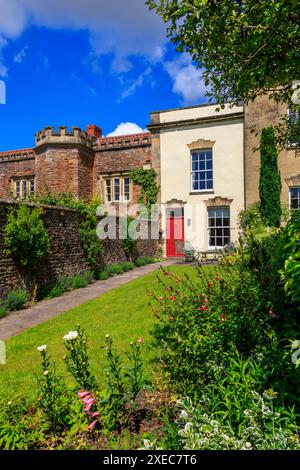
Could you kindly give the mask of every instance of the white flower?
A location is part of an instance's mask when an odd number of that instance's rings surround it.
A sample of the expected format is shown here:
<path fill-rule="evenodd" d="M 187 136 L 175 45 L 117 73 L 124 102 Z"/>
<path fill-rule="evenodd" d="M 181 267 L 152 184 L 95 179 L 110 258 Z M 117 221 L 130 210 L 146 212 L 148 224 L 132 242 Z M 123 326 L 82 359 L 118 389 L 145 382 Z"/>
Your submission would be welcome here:
<path fill-rule="evenodd" d="M 188 414 L 185 410 L 182 410 L 180 414 L 180 419 L 184 419 L 184 420 L 188 419 L 189 415 Z"/>
<path fill-rule="evenodd" d="M 110 335 L 108 334 L 106 334 L 105 337 L 105 338 L 109 339 L 107 338 L 110 338 Z"/>
<path fill-rule="evenodd" d="M 46 350 L 47 349 L 47 345 L 42 345 L 38 347 L 37 346 L 37 350 L 40 352 L 42 352 Z"/>
<path fill-rule="evenodd" d="M 43 375 L 46 376 L 49 374 L 48 370 L 45 370 Z"/>
<path fill-rule="evenodd" d="M 78 336 L 78 332 L 76 331 L 69 331 L 69 333 L 62 338 L 67 341 L 72 341 L 76 340 Z"/>

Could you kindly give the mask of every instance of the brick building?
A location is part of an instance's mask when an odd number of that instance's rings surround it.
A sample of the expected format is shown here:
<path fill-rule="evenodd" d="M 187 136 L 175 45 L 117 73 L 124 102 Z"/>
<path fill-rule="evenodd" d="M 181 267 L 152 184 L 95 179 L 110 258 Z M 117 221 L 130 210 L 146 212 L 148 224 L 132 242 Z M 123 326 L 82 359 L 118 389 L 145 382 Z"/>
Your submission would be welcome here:
<path fill-rule="evenodd" d="M 129 170 L 137 168 L 151 168 L 151 133 L 145 133 L 113 137 L 102 137 L 101 129 L 94 125 L 89 125 L 86 131 L 74 126 L 71 132 L 65 127 L 60 127 L 56 132 L 53 127 L 48 127 L 36 133 L 36 143 L 35 148 L 0 152 L 0 198 L 22 197 L 31 193 L 60 192 L 72 192 L 77 198 L 89 199 L 94 195 L 100 195 L 103 202 L 116 203 L 124 202 L 131 204 L 136 204 L 140 189 L 130 181 Z"/>

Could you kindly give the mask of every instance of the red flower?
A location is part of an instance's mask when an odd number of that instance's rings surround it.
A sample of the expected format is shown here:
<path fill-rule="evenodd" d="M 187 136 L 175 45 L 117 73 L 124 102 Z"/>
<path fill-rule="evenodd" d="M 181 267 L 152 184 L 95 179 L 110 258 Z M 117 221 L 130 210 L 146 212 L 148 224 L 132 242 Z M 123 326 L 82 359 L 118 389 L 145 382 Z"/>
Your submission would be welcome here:
<path fill-rule="evenodd" d="M 269 316 L 273 316 L 273 312 L 271 307 L 268 313 Z"/>
<path fill-rule="evenodd" d="M 212 286 L 212 282 L 209 282 L 208 284 L 208 288 L 211 288 Z"/>
<path fill-rule="evenodd" d="M 202 311 L 206 311 L 207 309 L 205 305 L 202 305 L 201 308 Z"/>
<path fill-rule="evenodd" d="M 206 299 L 202 300 L 206 303 L 208 303 L 208 299 Z"/>
<path fill-rule="evenodd" d="M 163 300 L 163 297 L 161 296 L 157 299 L 161 301 Z"/>
<path fill-rule="evenodd" d="M 174 319 L 174 317 L 170 316 L 169 317 L 169 321 L 173 321 Z"/>
<path fill-rule="evenodd" d="M 138 339 L 137 342 L 141 344 L 143 344 L 145 341 L 146 340 L 142 337 Z"/>
<path fill-rule="evenodd" d="M 223 323 L 225 320 L 225 314 L 221 314 L 220 317 L 220 321 Z"/>
<path fill-rule="evenodd" d="M 176 298 L 172 295 L 169 297 L 170 301 L 174 301 L 175 299 Z"/>
<path fill-rule="evenodd" d="M 216 277 L 216 279 L 214 280 L 219 281 L 220 279 L 220 277 Z"/>

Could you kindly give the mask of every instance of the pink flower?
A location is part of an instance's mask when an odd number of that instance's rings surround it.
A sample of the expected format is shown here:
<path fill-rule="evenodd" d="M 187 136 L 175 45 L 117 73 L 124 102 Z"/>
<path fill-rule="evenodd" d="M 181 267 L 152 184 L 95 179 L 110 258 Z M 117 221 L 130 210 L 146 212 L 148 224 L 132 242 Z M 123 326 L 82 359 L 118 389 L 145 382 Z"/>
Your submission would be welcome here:
<path fill-rule="evenodd" d="M 163 300 L 163 297 L 161 296 L 157 299 L 161 301 Z"/>
<path fill-rule="evenodd" d="M 143 344 L 145 341 L 146 340 L 142 337 L 138 339 L 137 342 L 141 344 Z"/>
<path fill-rule="evenodd" d="M 203 302 L 208 303 L 208 299 L 204 299 Z"/>
<path fill-rule="evenodd" d="M 86 392 L 88 391 L 84 392 L 78 392 L 78 396 L 81 400 L 81 398 L 86 398 L 84 397 L 90 396 L 90 392 Z"/>
<path fill-rule="evenodd" d="M 94 428 L 97 423 L 97 420 L 94 421 L 88 425 L 88 431 L 91 431 L 89 432 L 93 431 Z"/>
<path fill-rule="evenodd" d="M 173 321 L 174 319 L 174 317 L 170 316 L 169 317 L 169 321 Z"/>
<path fill-rule="evenodd" d="M 206 306 L 202 305 L 201 308 L 202 311 L 206 311 L 207 310 Z"/>
<path fill-rule="evenodd" d="M 225 314 L 221 314 L 220 317 L 220 321 L 223 323 L 225 320 Z"/>
<path fill-rule="evenodd" d="M 98 412 L 88 412 L 88 415 L 91 417 L 99 417 L 100 415 L 100 413 Z"/>

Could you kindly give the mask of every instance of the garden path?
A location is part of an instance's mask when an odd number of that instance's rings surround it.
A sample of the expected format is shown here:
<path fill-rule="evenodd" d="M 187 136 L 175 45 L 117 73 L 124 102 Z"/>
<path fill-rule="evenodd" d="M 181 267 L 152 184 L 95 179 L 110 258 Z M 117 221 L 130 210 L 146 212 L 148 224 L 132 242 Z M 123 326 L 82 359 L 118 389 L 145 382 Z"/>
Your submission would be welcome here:
<path fill-rule="evenodd" d="M 86 301 L 94 299 L 111 290 L 156 270 L 161 266 L 165 267 L 174 264 L 174 261 L 163 261 L 138 268 L 108 279 L 103 281 L 97 281 L 87 287 L 70 291 L 59 297 L 39 302 L 29 308 L 12 313 L 0 320 L 0 340 L 6 340 L 11 337 L 16 335 L 27 329 L 44 322 L 86 302 Z"/>

